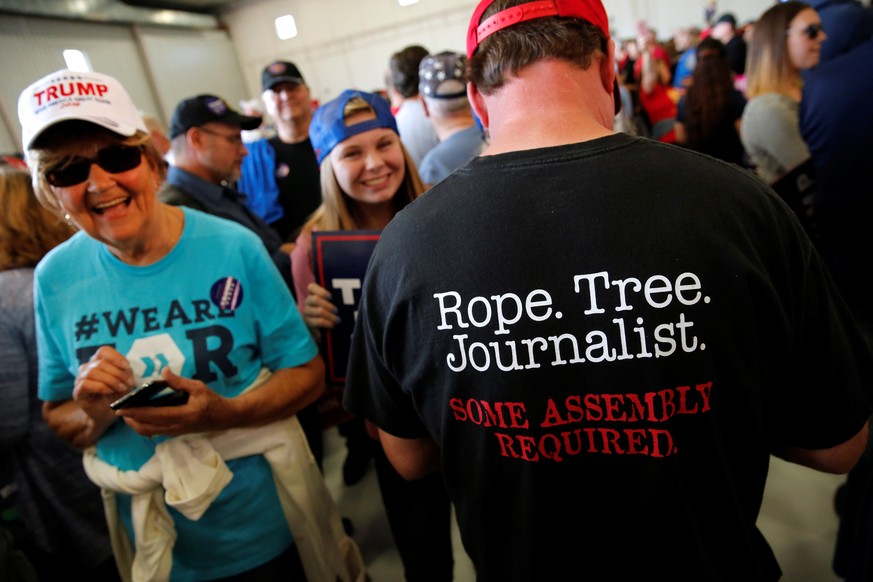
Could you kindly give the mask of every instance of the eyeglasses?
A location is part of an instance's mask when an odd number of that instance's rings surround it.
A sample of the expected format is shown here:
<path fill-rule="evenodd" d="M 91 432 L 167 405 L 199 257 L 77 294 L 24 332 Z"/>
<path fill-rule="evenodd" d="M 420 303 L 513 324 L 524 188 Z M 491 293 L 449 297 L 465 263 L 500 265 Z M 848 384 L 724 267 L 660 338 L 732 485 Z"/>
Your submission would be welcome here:
<path fill-rule="evenodd" d="M 802 28 L 798 29 L 794 29 L 790 28 L 786 31 L 786 35 L 790 34 L 794 30 L 795 30 L 804 34 L 808 37 L 809 40 L 815 40 L 823 30 L 823 25 L 820 23 L 814 23 Z"/>
<path fill-rule="evenodd" d="M 45 176 L 50 185 L 57 187 L 69 187 L 86 181 L 89 177 L 91 166 L 95 163 L 106 172 L 115 174 L 132 170 L 140 165 L 142 158 L 142 151 L 139 146 L 119 145 L 110 145 L 99 150 L 94 158 L 72 157 L 69 161 L 64 162 L 45 172 Z"/>
<path fill-rule="evenodd" d="M 241 136 L 238 134 L 234 134 L 228 135 L 206 129 L 205 127 L 199 126 L 198 129 L 206 133 L 223 139 L 231 145 L 236 146 L 242 145 L 243 143 Z"/>

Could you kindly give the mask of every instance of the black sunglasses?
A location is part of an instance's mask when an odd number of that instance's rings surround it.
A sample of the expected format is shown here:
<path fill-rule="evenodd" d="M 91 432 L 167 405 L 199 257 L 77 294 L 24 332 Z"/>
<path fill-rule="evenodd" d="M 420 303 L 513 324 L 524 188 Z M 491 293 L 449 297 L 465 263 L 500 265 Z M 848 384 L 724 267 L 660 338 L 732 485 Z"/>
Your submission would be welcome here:
<path fill-rule="evenodd" d="M 809 40 L 815 40 L 823 30 L 823 25 L 820 23 L 814 23 L 798 30 L 807 36 Z M 793 29 L 789 28 L 786 34 L 790 33 Z"/>
<path fill-rule="evenodd" d="M 95 158 L 85 158 L 77 156 L 47 171 L 45 176 L 50 185 L 57 187 L 69 187 L 86 181 L 89 177 L 91 166 L 95 163 L 107 172 L 115 174 L 131 170 L 139 166 L 142 158 L 142 150 L 139 146 L 117 145 L 110 145 L 98 151 Z"/>

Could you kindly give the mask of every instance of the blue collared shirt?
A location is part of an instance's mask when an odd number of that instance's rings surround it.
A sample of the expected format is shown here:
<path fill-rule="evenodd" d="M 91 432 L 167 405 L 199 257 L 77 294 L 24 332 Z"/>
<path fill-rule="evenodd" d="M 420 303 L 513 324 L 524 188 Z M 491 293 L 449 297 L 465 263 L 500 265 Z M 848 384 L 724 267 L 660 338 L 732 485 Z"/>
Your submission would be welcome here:
<path fill-rule="evenodd" d="M 277 233 L 262 219 L 247 208 L 245 195 L 230 187 L 211 183 L 189 172 L 175 166 L 170 166 L 166 179 L 167 183 L 177 187 L 202 204 L 208 213 L 228 219 L 247 227 L 260 237 L 268 251 L 272 254 L 278 249 L 282 242 Z"/>

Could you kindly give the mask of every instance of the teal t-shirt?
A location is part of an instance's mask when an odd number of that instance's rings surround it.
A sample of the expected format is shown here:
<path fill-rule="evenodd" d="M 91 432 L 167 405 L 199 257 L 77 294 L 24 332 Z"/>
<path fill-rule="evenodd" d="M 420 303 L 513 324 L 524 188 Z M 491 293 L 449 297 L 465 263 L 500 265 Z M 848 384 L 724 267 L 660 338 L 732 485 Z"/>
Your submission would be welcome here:
<path fill-rule="evenodd" d="M 258 237 L 238 224 L 183 207 L 185 222 L 182 237 L 169 254 L 157 263 L 142 267 L 127 265 L 112 255 L 103 244 L 80 232 L 46 256 L 36 269 L 34 290 L 39 358 L 39 395 L 42 400 L 71 400 L 77 369 L 101 346 L 110 345 L 128 358 L 137 384 L 159 377 L 166 365 L 179 375 L 201 380 L 224 397 L 236 396 L 254 381 L 262 367 L 274 370 L 302 365 L 317 355 L 317 349 L 284 282 Z M 293 541 L 280 507 L 268 463 L 259 455 L 227 462 L 235 476 L 197 523 L 173 512 L 178 537 L 174 549 L 173 581 L 221 577 L 259 565 L 282 552 Z M 117 422 L 96 443 L 99 458 L 124 470 L 137 470 L 151 457 L 160 438 L 149 439 L 134 432 L 124 422 Z M 129 497 L 119 494 L 121 515 L 129 528 Z"/>

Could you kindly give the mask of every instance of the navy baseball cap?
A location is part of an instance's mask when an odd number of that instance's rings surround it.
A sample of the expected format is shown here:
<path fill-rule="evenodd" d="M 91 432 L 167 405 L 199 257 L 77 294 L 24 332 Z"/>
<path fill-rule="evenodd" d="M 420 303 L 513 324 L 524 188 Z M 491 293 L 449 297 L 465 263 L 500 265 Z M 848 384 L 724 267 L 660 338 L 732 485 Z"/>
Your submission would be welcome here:
<path fill-rule="evenodd" d="M 736 17 L 731 13 L 725 13 L 716 20 L 715 24 L 726 23 L 730 24 L 732 27 L 736 28 L 737 24 Z"/>
<path fill-rule="evenodd" d="M 305 84 L 303 77 L 299 70 L 294 63 L 286 61 L 275 61 L 263 68 L 262 75 L 262 90 L 265 91 L 272 89 L 277 84 L 282 83 Z"/>
<path fill-rule="evenodd" d="M 314 112 L 309 131 L 310 139 L 320 165 L 326 156 L 341 142 L 357 134 L 374 129 L 381 128 L 390 129 L 399 134 L 395 119 L 390 109 L 390 105 L 386 99 L 380 95 L 357 90 L 346 89 L 337 98 L 322 105 Z M 347 125 L 344 116 L 344 110 L 349 101 L 356 97 L 361 99 L 371 106 L 376 115 L 376 119 L 371 119 L 351 125 Z"/>
<path fill-rule="evenodd" d="M 203 94 L 183 100 L 177 106 L 172 117 L 170 127 L 170 138 L 172 139 L 193 127 L 197 127 L 209 122 L 219 122 L 238 125 L 244 130 L 254 130 L 262 124 L 262 118 L 244 115 L 234 110 L 221 98 L 213 95 Z"/>

